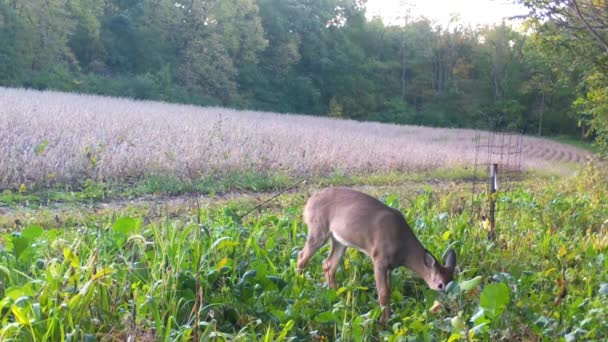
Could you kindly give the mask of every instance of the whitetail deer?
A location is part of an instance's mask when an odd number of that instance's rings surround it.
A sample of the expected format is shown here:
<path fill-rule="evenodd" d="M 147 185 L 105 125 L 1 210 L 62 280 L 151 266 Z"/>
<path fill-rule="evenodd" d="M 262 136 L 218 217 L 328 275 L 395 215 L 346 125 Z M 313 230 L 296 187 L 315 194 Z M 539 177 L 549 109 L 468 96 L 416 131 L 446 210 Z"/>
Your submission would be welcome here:
<path fill-rule="evenodd" d="M 430 252 L 426 250 L 416 237 L 400 212 L 387 206 L 375 198 L 363 193 L 347 188 L 327 188 L 311 196 L 304 208 L 303 218 L 308 227 L 308 235 L 306 243 L 299 255 L 297 266 L 300 274 L 316 252 L 331 238 L 331 249 L 328 257 L 323 261 L 323 268 L 328 284 L 332 288 L 336 288 L 335 273 L 347 247 L 355 248 L 372 258 L 379 304 L 384 308 L 379 322 L 386 323 L 390 317 L 390 276 L 393 269 L 400 266 L 406 266 L 422 277 L 431 289 L 442 291 L 453 278 L 456 261 L 455 251 L 451 250 L 446 255 L 445 266 L 441 265 Z"/>

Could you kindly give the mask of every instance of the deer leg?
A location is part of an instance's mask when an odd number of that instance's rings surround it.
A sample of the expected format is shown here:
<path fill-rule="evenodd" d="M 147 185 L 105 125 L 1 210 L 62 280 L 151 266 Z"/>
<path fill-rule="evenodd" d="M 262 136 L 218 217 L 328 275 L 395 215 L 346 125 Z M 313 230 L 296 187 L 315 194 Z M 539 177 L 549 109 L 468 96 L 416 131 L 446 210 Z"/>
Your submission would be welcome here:
<path fill-rule="evenodd" d="M 323 230 L 317 229 L 309 226 L 309 232 L 306 243 L 302 250 L 299 254 L 298 258 L 297 267 L 298 274 L 302 273 L 303 269 L 308 263 L 313 255 L 326 243 L 329 238 L 330 234 L 328 230 L 320 234 L 315 234 L 315 232 L 319 232 Z"/>
<path fill-rule="evenodd" d="M 345 252 L 347 247 L 338 242 L 337 240 L 332 237 L 331 240 L 331 249 L 328 257 L 324 260 L 323 265 L 323 270 L 325 274 L 327 281 L 329 287 L 335 289 L 337 287 L 335 279 L 335 274 L 338 266 Z"/>
<path fill-rule="evenodd" d="M 378 295 L 378 301 L 380 306 L 384 308 L 380 319 L 380 324 L 386 324 L 391 316 L 390 301 L 390 270 L 385 265 L 375 262 L 374 263 L 374 272 L 376 284 Z"/>

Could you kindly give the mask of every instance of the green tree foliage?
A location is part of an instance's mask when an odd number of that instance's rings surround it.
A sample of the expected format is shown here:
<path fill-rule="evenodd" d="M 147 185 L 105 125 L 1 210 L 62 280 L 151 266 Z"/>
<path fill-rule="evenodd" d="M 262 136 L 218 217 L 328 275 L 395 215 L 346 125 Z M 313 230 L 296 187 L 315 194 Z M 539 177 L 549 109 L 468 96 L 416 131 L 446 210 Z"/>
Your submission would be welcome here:
<path fill-rule="evenodd" d="M 0 85 L 6 85 L 21 84 L 27 77 L 33 58 L 33 45 L 34 41 L 33 32 L 22 17 L 18 16 L 15 8 L 10 6 L 6 3 L 0 1 Z"/>
<path fill-rule="evenodd" d="M 75 22 L 74 30 L 69 34 L 67 45 L 72 52 L 82 70 L 86 72 L 90 70 L 94 65 L 98 56 L 103 56 L 103 49 L 100 36 L 101 28 L 100 18 L 103 12 L 102 2 L 91 0 L 73 0 L 68 6 L 69 11 Z"/>
<path fill-rule="evenodd" d="M 581 111 L 583 115 L 581 120 L 588 125 L 592 133 L 595 134 L 597 143 L 604 151 L 608 151 L 608 78 L 605 73 L 597 69 L 593 69 L 585 80 L 587 90 L 584 95 L 576 100 L 575 104 Z"/>
<path fill-rule="evenodd" d="M 549 58 L 544 58 L 551 63 L 561 58 L 563 64 L 553 66 L 548 74 L 552 74 L 553 78 L 560 85 L 575 83 L 570 92 L 561 91 L 560 95 L 575 98 L 573 107 L 577 114 L 583 135 L 594 136 L 602 148 L 608 151 L 608 108 L 605 103 L 608 98 L 608 80 L 605 76 L 608 72 L 608 2 L 604 0 L 519 0 L 522 4 L 526 5 L 531 11 L 530 17 L 542 45 L 550 45 L 554 50 L 544 49 Z M 575 77 L 577 82 L 572 82 Z"/>
<path fill-rule="evenodd" d="M 364 0 L 51 0 L 42 2 L 31 0 L 0 0 L 0 85 L 81 91 L 138 98 L 332 116 L 408 124 L 506 129 L 520 129 L 531 134 L 579 134 L 578 122 L 596 136 L 601 136 L 604 113 L 599 105 L 607 69 L 604 24 L 608 19 L 603 1 L 563 1 L 521 0 L 533 10 L 530 29 L 525 35 L 504 24 L 473 29 L 454 21 L 444 28 L 425 19 L 412 19 L 404 8 L 402 26 L 387 26 L 378 18 L 366 19 Z"/>

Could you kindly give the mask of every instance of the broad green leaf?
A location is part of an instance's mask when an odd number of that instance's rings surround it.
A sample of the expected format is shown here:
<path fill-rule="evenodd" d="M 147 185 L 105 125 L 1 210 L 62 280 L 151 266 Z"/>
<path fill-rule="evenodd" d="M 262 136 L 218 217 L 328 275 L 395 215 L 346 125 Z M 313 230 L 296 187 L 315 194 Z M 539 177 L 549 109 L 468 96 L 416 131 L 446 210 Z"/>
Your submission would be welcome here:
<path fill-rule="evenodd" d="M 115 232 L 123 234 L 128 235 L 135 232 L 138 227 L 138 221 L 130 217 L 122 217 L 118 219 L 117 219 L 113 225 L 113 229 Z"/>
<path fill-rule="evenodd" d="M 64 248 L 63 253 L 65 260 L 67 260 L 70 264 L 71 267 L 76 268 L 80 266 L 80 262 L 78 257 L 72 250 L 68 248 Z"/>
<path fill-rule="evenodd" d="M 224 267 L 232 264 L 232 260 L 233 259 L 226 257 L 219 261 L 216 267 L 217 270 L 219 271 Z"/>
<path fill-rule="evenodd" d="M 333 312 L 329 311 L 325 311 L 317 315 L 314 319 L 316 322 L 323 323 L 327 323 L 336 321 L 336 318 Z"/>
<path fill-rule="evenodd" d="M 208 253 L 218 248 L 221 250 L 221 249 L 225 247 L 223 245 L 219 246 L 225 241 L 229 241 L 228 243 L 232 243 L 229 240 L 229 237 L 225 236 L 216 240 L 210 247 L 207 252 Z"/>
<path fill-rule="evenodd" d="M 378 306 L 378 307 L 375 308 L 371 310 L 364 315 L 367 317 L 369 317 L 370 320 L 375 321 L 381 316 L 382 312 L 382 308 Z"/>
<path fill-rule="evenodd" d="M 5 296 L 15 301 L 16 300 L 21 297 L 26 295 L 25 289 L 22 287 L 8 287 L 10 288 L 6 289 Z"/>
<path fill-rule="evenodd" d="M 10 298 L 14 301 L 15 301 L 22 297 L 26 296 L 33 297 L 35 293 L 29 285 L 23 285 L 25 286 L 17 287 L 13 287 L 6 289 L 5 294 L 6 297 Z"/>
<path fill-rule="evenodd" d="M 357 337 L 358 338 L 354 340 L 362 340 L 361 338 L 363 335 L 363 326 L 365 321 L 365 317 L 359 316 L 352 320 L 351 330 L 352 328 L 352 333 L 353 337 Z"/>
<path fill-rule="evenodd" d="M 228 239 L 225 239 L 216 244 L 216 248 L 218 251 L 221 250 L 228 248 L 233 248 L 238 246 L 239 244 L 239 242 L 232 241 Z"/>
<path fill-rule="evenodd" d="M 277 309 L 272 309 L 271 308 L 270 313 L 274 316 L 281 322 L 282 322 L 288 317 L 287 313 L 281 310 Z"/>
<path fill-rule="evenodd" d="M 22 237 L 14 238 L 13 241 L 13 252 L 16 258 L 18 259 L 22 256 L 23 252 L 31 246 L 31 240 L 25 237 L 21 236 Z"/>
<path fill-rule="evenodd" d="M 476 277 L 459 283 L 461 291 L 466 292 L 470 291 L 474 289 L 481 284 L 482 280 L 482 276 L 478 276 Z"/>
<path fill-rule="evenodd" d="M 11 307 L 11 311 L 13 314 L 15 318 L 16 322 L 22 325 L 29 326 L 30 323 L 28 318 L 27 317 L 26 309 L 25 308 L 21 308 L 14 304 Z"/>
<path fill-rule="evenodd" d="M 22 237 L 29 239 L 30 241 L 34 241 L 35 240 L 42 235 L 44 231 L 43 228 L 33 225 L 24 229 L 21 233 Z"/>
<path fill-rule="evenodd" d="M 496 317 L 500 316 L 506 307 L 510 300 L 510 290 L 508 286 L 504 283 L 494 283 L 486 286 L 483 290 L 481 294 L 480 301 L 480 306 L 491 319 L 498 318 Z"/>
<path fill-rule="evenodd" d="M 447 342 L 450 342 L 459 341 L 462 337 L 463 336 L 457 333 L 453 333 L 448 339 Z"/>

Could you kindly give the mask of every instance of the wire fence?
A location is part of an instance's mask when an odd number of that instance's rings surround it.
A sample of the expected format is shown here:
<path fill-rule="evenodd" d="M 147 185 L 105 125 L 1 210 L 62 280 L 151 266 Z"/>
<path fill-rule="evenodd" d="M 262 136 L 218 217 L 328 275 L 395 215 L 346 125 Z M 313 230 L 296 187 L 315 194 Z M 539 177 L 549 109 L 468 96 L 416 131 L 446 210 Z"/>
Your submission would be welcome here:
<path fill-rule="evenodd" d="M 472 182 L 471 201 L 472 209 L 478 213 L 483 223 L 487 224 L 490 237 L 494 237 L 495 221 L 495 213 L 499 211 L 507 211 L 515 208 L 510 201 L 504 201 L 500 199 L 508 197 L 512 192 L 516 190 L 519 182 L 522 178 L 522 162 L 523 136 L 522 132 L 494 131 L 477 131 L 475 141 L 475 153 Z"/>

